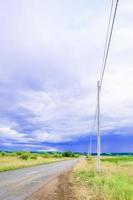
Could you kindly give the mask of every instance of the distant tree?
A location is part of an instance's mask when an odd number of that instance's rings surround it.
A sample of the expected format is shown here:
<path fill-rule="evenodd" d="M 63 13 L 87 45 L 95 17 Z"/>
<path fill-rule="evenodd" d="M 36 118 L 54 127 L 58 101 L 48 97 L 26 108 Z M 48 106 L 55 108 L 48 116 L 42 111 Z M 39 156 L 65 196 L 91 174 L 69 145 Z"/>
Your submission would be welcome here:
<path fill-rule="evenodd" d="M 66 151 L 62 153 L 62 156 L 65 157 L 74 157 L 74 153 L 70 151 Z"/>

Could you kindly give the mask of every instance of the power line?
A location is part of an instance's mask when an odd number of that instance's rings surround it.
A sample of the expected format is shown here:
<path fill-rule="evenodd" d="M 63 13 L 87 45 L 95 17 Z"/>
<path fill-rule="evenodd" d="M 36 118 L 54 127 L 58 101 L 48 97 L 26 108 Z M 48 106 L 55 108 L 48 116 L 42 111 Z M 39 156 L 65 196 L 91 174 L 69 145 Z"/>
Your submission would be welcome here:
<path fill-rule="evenodd" d="M 105 72 L 107 62 L 110 46 L 110 45 L 112 37 L 113 30 L 116 16 L 118 6 L 119 0 L 117 0 L 116 3 L 114 13 L 112 22 L 111 26 L 110 35 L 107 30 L 107 37 L 108 37 L 109 34 L 109 39 L 107 38 L 108 39 L 107 50 L 106 48 L 105 52 L 106 50 L 105 57 L 103 64 L 103 68 L 101 73 L 100 82 L 100 90 L 101 88 Z M 111 21 L 110 23 L 111 19 L 111 18 L 110 16 L 109 23 L 109 27 L 110 29 L 110 25 Z M 111 13 L 112 11 L 112 6 L 111 8 Z"/>
<path fill-rule="evenodd" d="M 100 76 L 100 80 L 99 78 L 100 81 L 102 77 L 102 72 L 104 69 L 104 64 L 106 53 L 108 41 L 110 28 L 111 24 L 112 14 L 113 10 L 114 0 L 112 0 L 111 5 L 110 13 L 109 16 L 109 20 L 107 28 L 106 38 L 104 48 L 104 50 L 102 62 L 102 68 Z"/>

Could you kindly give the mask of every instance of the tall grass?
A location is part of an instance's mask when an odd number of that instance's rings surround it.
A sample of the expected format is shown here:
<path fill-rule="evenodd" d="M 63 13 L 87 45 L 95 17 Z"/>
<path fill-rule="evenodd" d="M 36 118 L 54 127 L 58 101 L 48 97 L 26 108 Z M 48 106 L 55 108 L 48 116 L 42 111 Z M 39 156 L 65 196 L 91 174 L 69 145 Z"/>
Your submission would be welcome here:
<path fill-rule="evenodd" d="M 91 188 L 93 191 L 93 198 L 91 199 L 98 200 L 133 200 L 133 169 L 132 171 L 133 164 L 127 165 L 128 162 L 132 163 L 130 157 L 129 159 L 122 157 L 124 158 L 104 158 L 102 162 L 102 165 L 103 169 L 101 174 L 98 174 L 95 168 L 96 165 L 95 160 L 91 161 L 88 161 L 88 169 L 86 170 L 82 170 L 82 169 L 75 172 L 76 178 L 77 176 L 80 181 L 80 182 L 85 184 L 88 189 Z M 120 163 L 120 164 L 117 163 L 121 162 Z"/>

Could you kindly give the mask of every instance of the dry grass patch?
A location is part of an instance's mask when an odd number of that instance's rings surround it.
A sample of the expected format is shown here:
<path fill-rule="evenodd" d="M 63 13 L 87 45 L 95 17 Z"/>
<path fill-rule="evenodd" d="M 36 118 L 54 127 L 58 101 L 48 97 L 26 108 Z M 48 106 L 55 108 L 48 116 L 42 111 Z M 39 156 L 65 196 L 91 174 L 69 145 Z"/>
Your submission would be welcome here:
<path fill-rule="evenodd" d="M 74 186 L 73 186 L 77 199 L 80 200 L 91 200 L 93 196 L 93 192 L 92 188 L 89 188 L 89 190 L 87 186 L 86 188 L 86 183 L 88 182 L 85 182 L 81 181 L 79 176 L 76 174 L 79 174 L 83 172 L 87 172 L 88 170 L 88 160 L 86 159 L 81 159 L 75 167 L 74 166 L 73 174 L 74 180 L 73 178 Z M 91 158 L 89 161 L 92 163 Z"/>
<path fill-rule="evenodd" d="M 86 171 L 87 169 L 88 171 L 88 163 L 86 159 L 80 159 L 76 166 L 74 167 L 74 171 L 81 170 L 81 169 Z"/>
<path fill-rule="evenodd" d="M 41 164 L 45 164 L 53 162 L 60 160 L 64 160 L 63 159 L 55 158 L 44 158 L 40 156 L 39 156 L 35 159 L 28 158 L 30 159 L 26 160 L 19 158 L 21 157 L 14 156 L 16 157 L 6 156 L 2 156 L 4 157 L 0 157 L 0 172 L 10 170 L 21 168 L 33 166 Z"/>

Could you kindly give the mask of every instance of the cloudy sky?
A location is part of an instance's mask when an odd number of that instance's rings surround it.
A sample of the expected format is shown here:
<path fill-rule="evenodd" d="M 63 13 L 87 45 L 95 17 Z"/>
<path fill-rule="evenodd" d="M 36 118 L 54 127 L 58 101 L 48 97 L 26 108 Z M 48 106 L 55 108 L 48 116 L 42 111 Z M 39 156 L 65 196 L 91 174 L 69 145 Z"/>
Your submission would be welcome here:
<path fill-rule="evenodd" d="M 93 151 L 96 151 L 96 130 L 92 131 L 92 127 L 96 103 L 96 85 L 100 75 L 105 39 L 110 8 L 111 4 L 111 0 L 52 0 L 0 0 L 0 95 L 0 149 L 9 150 L 60 150 L 87 151 L 89 142 L 89 135 L 93 133 Z M 129 152 L 133 151 L 133 84 L 133 19 L 133 2 L 130 0 L 121 0 L 119 6 L 110 50 L 108 62 L 101 95 L 101 123 L 102 145 L 102 152 Z"/>

